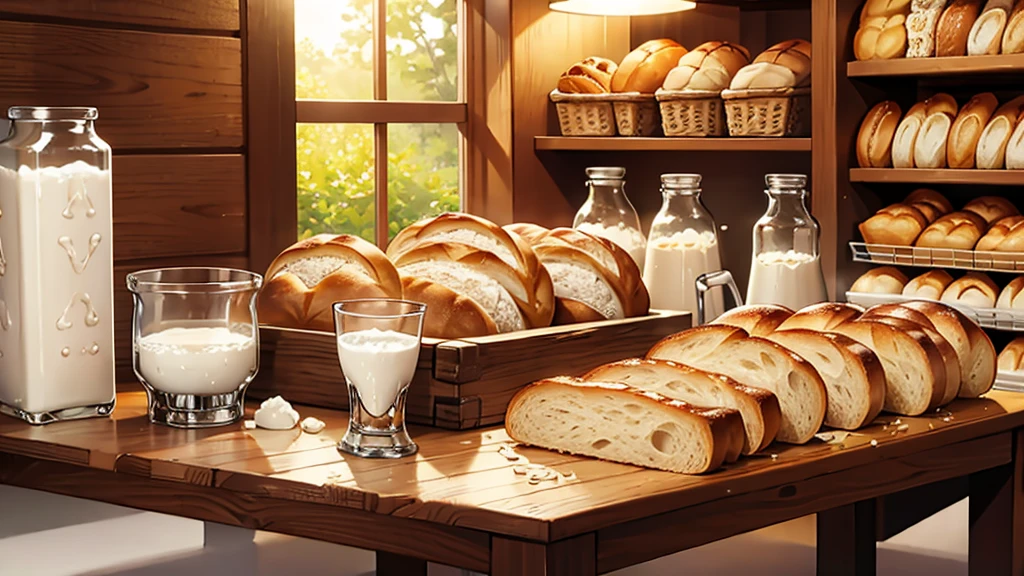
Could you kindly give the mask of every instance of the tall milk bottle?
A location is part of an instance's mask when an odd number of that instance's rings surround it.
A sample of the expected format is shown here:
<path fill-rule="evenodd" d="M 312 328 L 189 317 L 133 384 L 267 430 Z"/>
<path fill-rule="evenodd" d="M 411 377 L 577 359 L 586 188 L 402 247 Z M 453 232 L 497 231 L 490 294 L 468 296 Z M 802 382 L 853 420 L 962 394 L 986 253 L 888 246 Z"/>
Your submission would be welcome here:
<path fill-rule="evenodd" d="M 0 412 L 37 424 L 111 414 L 115 402 L 114 365 L 112 247 L 112 196 L 109 146 L 95 134 L 94 121 L 98 115 L 95 108 L 12 107 L 8 113 L 12 122 L 9 136 L 0 143 Z"/>
<path fill-rule="evenodd" d="M 696 279 L 703 274 L 722 269 L 716 222 L 701 201 L 701 174 L 665 174 L 661 176 L 663 204 L 653 221 L 648 239 L 643 277 L 651 298 L 651 307 L 655 309 L 689 311 L 695 324 L 698 317 L 698 297 Z M 705 319 L 711 321 L 724 312 L 724 300 L 721 290 L 709 291 L 705 307 Z"/>
<path fill-rule="evenodd" d="M 820 259 L 820 227 L 807 208 L 806 176 L 793 174 L 767 174 L 766 180 L 769 203 L 765 215 L 755 223 L 753 231 L 753 255 L 746 299 L 747 304 L 777 304 L 796 310 L 812 304 L 827 301 L 828 297 Z"/>
<path fill-rule="evenodd" d="M 575 216 L 573 228 L 609 240 L 628 252 L 642 273 L 645 263 L 646 239 L 642 232 L 638 214 L 625 193 L 625 167 L 592 167 L 586 169 L 587 176 L 588 198 Z"/>

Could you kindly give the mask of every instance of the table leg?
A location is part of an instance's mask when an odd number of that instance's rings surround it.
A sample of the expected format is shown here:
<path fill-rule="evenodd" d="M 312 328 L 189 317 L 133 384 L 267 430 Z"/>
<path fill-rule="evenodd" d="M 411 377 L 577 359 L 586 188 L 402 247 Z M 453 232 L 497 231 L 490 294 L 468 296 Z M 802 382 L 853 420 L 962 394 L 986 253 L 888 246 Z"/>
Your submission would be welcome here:
<path fill-rule="evenodd" d="M 1018 431 L 1015 436 L 1014 451 L 1014 461 L 1006 465 L 972 474 L 970 478 L 969 574 L 985 576 L 993 574 L 1024 575 L 1024 431 Z"/>
<path fill-rule="evenodd" d="M 875 500 L 865 500 L 817 514 L 817 574 L 833 576 L 874 576 L 876 572 L 875 509 Z"/>
<path fill-rule="evenodd" d="M 376 554 L 376 576 L 427 576 L 428 570 L 427 565 L 427 561 L 405 556 L 379 551 Z"/>
<path fill-rule="evenodd" d="M 493 536 L 491 540 L 491 576 L 596 576 L 596 534 L 591 533 L 564 540 L 547 544 L 523 541 Z"/>

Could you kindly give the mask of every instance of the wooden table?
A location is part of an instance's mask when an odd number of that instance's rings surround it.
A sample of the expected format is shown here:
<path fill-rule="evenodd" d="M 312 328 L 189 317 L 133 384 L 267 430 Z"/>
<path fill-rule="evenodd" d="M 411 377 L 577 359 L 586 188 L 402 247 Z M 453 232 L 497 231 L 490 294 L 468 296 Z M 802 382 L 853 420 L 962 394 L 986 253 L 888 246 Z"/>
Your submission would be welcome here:
<path fill-rule="evenodd" d="M 514 462 L 498 451 L 510 441 L 501 428 L 456 432 L 417 428 L 411 431 L 421 450 L 417 456 L 393 462 L 344 457 L 334 448 L 347 422 L 345 413 L 300 407 L 303 416 L 317 416 L 329 424 L 320 435 L 246 429 L 241 425 L 202 431 L 176 430 L 150 424 L 145 415 L 145 397 L 140 393 L 121 394 L 114 417 L 34 427 L 0 417 L 0 482 L 202 520 L 316 539 L 378 551 L 378 574 L 425 574 L 426 560 L 498 575 L 589 575 L 603 573 L 805 515 L 818 513 L 819 574 L 873 574 L 876 498 L 957 477 L 971 478 L 970 574 L 1024 574 L 1024 546 L 1021 438 L 1016 430 L 1024 426 L 1024 395 L 994 391 L 987 399 L 955 402 L 948 411 L 917 418 L 885 416 L 863 431 L 799 447 L 772 445 L 767 452 L 706 476 L 683 476 L 520 447 Z M 569 477 L 532 484 L 513 468 L 528 463 L 547 465 Z"/>

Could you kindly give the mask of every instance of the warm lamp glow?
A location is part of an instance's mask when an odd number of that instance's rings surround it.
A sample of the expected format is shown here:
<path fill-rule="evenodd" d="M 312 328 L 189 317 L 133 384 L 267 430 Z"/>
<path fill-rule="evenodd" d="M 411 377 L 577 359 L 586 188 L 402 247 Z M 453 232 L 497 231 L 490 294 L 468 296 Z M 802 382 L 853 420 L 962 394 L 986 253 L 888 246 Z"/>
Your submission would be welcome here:
<path fill-rule="evenodd" d="M 695 2 L 684 0 L 549 0 L 549 9 L 558 11 L 579 14 L 606 16 L 638 16 L 660 14 L 690 10 L 696 7 Z"/>

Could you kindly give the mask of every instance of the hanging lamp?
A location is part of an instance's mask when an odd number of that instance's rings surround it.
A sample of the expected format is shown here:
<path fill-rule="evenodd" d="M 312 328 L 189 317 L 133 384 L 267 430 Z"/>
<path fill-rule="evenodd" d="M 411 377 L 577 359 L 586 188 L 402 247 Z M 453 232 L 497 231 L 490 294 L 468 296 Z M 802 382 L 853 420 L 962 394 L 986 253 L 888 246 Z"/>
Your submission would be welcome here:
<path fill-rule="evenodd" d="M 639 16 L 661 14 L 691 10 L 697 6 L 694 2 L 686 0 L 549 0 L 549 9 L 557 11 L 578 14 L 605 16 Z"/>

